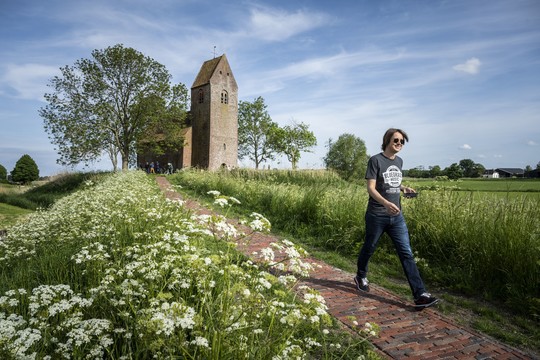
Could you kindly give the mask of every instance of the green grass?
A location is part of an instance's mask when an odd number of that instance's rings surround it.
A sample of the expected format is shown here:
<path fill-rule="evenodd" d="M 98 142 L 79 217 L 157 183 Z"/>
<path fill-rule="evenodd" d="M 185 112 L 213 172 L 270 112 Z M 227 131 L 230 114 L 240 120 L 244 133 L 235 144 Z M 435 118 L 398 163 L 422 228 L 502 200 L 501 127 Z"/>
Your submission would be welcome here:
<path fill-rule="evenodd" d="M 500 192 L 540 192 L 540 179 L 467 179 L 439 181 L 428 179 L 418 179 L 408 178 L 403 181 L 420 190 L 427 189 L 436 189 L 444 187 L 450 189 L 462 191 Z"/>
<path fill-rule="evenodd" d="M 96 180 L 107 174 L 103 172 L 90 172 L 88 173 L 70 173 L 58 175 L 47 181 L 42 181 L 36 182 L 32 185 L 28 186 L 8 185 L 2 183 L 0 194 L 0 203 L 9 204 L 18 207 L 31 210 L 35 210 L 39 208 L 47 208 L 61 198 L 79 189 L 85 182 Z"/>
<path fill-rule="evenodd" d="M 13 225 L 28 214 L 39 208 L 47 208 L 63 197 L 72 193 L 81 187 L 86 181 L 97 181 L 107 173 L 95 173 L 68 173 L 57 175 L 47 180 L 41 180 L 25 186 L 4 183 L 0 183 L 0 229 L 5 229 Z"/>
<path fill-rule="evenodd" d="M 14 206 L 6 204 L 0 203 L 0 229 L 5 229 L 13 225 L 18 221 L 22 219 L 26 215 L 33 212 L 32 211 Z"/>

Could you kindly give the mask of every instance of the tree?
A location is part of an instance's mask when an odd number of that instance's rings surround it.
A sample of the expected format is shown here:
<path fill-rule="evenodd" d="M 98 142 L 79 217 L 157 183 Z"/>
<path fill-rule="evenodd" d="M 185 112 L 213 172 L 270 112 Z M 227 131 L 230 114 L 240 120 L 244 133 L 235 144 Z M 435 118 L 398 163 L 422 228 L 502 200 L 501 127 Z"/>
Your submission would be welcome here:
<path fill-rule="evenodd" d="M 0 165 L 0 183 L 3 182 L 7 181 L 7 170 L 4 166 Z"/>
<path fill-rule="evenodd" d="M 430 176 L 430 170 L 427 170 L 421 165 L 413 169 L 405 170 L 403 172 L 403 176 L 411 177 L 414 178 L 429 178 Z"/>
<path fill-rule="evenodd" d="M 54 91 L 44 95 L 48 105 L 40 109 L 40 114 L 44 119 L 44 126 L 57 150 L 60 157 L 57 162 L 63 165 L 87 164 L 99 158 L 103 153 L 107 152 L 116 170 L 116 158 L 119 153 L 122 159 L 122 169 L 128 169 L 129 159 L 134 153 L 134 147 L 148 132 L 151 127 L 170 121 L 172 117 L 162 116 L 169 109 L 182 108 L 183 97 L 177 97 L 170 84 L 170 75 L 163 65 L 135 50 L 119 44 L 102 50 L 93 50 L 91 59 L 79 59 L 74 65 L 60 68 L 62 74 L 51 79 L 49 85 Z M 184 119 L 173 118 L 178 122 Z"/>
<path fill-rule="evenodd" d="M 472 178 L 476 178 L 481 177 L 485 170 L 485 168 L 483 165 L 476 163 L 473 160 L 469 159 L 464 159 L 459 162 L 459 166 L 461 169 L 464 177 Z"/>
<path fill-rule="evenodd" d="M 271 118 L 266 109 L 267 108 L 262 97 L 258 97 L 252 102 L 239 101 L 238 114 L 238 155 L 240 159 L 247 158 L 255 163 L 255 168 L 258 169 L 260 164 L 265 161 L 274 159 L 277 151 L 277 140 L 278 126 Z"/>
<path fill-rule="evenodd" d="M 450 179 L 458 179 L 463 177 L 463 171 L 461 167 L 456 163 L 454 163 L 452 164 L 444 170 L 444 174 Z"/>
<path fill-rule="evenodd" d="M 471 177 L 474 178 L 482 177 L 486 170 L 484 166 L 483 165 L 479 163 L 475 163 L 475 164 L 472 171 Z"/>
<path fill-rule="evenodd" d="M 475 164 L 473 160 L 469 159 L 464 159 L 459 161 L 459 166 L 461 169 L 464 177 L 473 177 L 470 175 L 472 175 L 474 167 Z"/>
<path fill-rule="evenodd" d="M 276 136 L 276 147 L 278 152 L 285 154 L 292 165 L 292 169 L 296 169 L 300 158 L 300 153 L 310 151 L 309 149 L 317 144 L 316 138 L 313 132 L 308 130 L 308 125 L 303 123 L 295 123 L 291 126 L 288 125 L 282 128 L 277 128 L 274 135 Z"/>
<path fill-rule="evenodd" d="M 11 172 L 11 177 L 14 182 L 28 183 L 39 179 L 39 170 L 35 162 L 29 155 L 25 154 L 17 161 L 14 168 Z"/>
<path fill-rule="evenodd" d="M 157 155 L 161 155 L 168 151 L 173 151 L 184 146 L 185 139 L 183 132 L 188 112 L 187 108 L 187 104 L 189 100 L 188 90 L 184 84 L 177 84 L 171 88 L 172 93 L 171 100 L 162 107 L 161 112 L 154 115 L 152 120 L 147 126 L 142 137 L 142 140 L 137 143 L 138 150 L 142 152 L 150 152 Z"/>
<path fill-rule="evenodd" d="M 364 178 L 367 164 L 368 158 L 364 141 L 357 137 L 351 134 L 342 134 L 335 143 L 330 138 L 327 146 L 328 150 L 327 154 L 323 159 L 323 160 L 327 169 L 332 169 L 338 172 L 340 176 L 347 180 L 354 179 L 360 179 Z"/>
<path fill-rule="evenodd" d="M 429 168 L 430 177 L 433 178 L 437 177 L 438 176 L 442 175 L 442 171 L 440 166 L 438 165 L 436 165 Z"/>

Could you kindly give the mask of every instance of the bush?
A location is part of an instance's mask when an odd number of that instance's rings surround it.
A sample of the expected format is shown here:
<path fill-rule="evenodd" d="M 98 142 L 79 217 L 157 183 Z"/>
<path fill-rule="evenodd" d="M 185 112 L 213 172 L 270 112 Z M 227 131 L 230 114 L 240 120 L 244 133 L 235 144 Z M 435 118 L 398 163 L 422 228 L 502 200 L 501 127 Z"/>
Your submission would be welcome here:
<path fill-rule="evenodd" d="M 0 183 L 8 181 L 7 180 L 7 171 L 5 167 L 1 165 L 0 166 Z"/>
<path fill-rule="evenodd" d="M 12 181 L 16 182 L 20 182 L 25 184 L 39 179 L 39 170 L 35 162 L 29 155 L 25 154 L 18 160 L 13 171 L 11 173 Z"/>

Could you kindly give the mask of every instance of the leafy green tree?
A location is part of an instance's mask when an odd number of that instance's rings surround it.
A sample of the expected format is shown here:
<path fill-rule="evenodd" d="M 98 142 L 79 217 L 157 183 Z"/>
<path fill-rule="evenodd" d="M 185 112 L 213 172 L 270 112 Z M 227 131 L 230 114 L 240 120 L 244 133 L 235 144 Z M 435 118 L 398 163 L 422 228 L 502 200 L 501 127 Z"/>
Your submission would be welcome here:
<path fill-rule="evenodd" d="M 172 93 L 170 101 L 164 103 L 159 113 L 154 114 L 152 120 L 145 129 L 142 139 L 137 144 L 138 151 L 146 151 L 157 155 L 161 155 L 168 151 L 176 150 L 184 145 L 185 140 L 183 132 L 185 125 L 188 112 L 187 106 L 189 99 L 188 90 L 184 84 L 177 84 L 171 88 Z"/>
<path fill-rule="evenodd" d="M 474 167 L 475 164 L 473 160 L 469 159 L 464 159 L 459 161 L 459 166 L 461 169 L 464 177 L 473 177 L 470 175 L 472 175 Z"/>
<path fill-rule="evenodd" d="M 288 125 L 282 128 L 278 128 L 275 133 L 277 145 L 276 146 L 278 152 L 286 155 L 291 164 L 293 169 L 297 169 L 299 159 L 300 159 L 300 152 L 309 152 L 311 147 L 316 146 L 317 140 L 313 132 L 309 130 L 309 125 L 302 123 L 295 123 L 291 126 Z"/>
<path fill-rule="evenodd" d="M 0 182 L 8 181 L 7 180 L 7 170 L 4 166 L 0 165 Z"/>
<path fill-rule="evenodd" d="M 240 101 L 238 112 L 238 155 L 240 159 L 247 158 L 255 163 L 255 168 L 258 169 L 260 164 L 268 160 L 274 160 L 277 152 L 277 137 L 279 126 L 273 121 L 268 113 L 267 108 L 262 97 L 258 97 L 252 102 Z"/>
<path fill-rule="evenodd" d="M 364 141 L 357 137 L 351 134 L 342 134 L 335 143 L 330 138 L 327 145 L 328 151 L 323 160 L 327 169 L 335 170 L 342 177 L 347 180 L 358 179 L 364 179 L 368 159 L 368 155 Z"/>
<path fill-rule="evenodd" d="M 485 168 L 482 164 L 478 163 L 475 163 L 471 177 L 475 178 L 482 177 L 482 176 L 485 172 L 486 169 Z"/>
<path fill-rule="evenodd" d="M 429 173 L 431 178 L 434 178 L 438 176 L 442 175 L 442 171 L 440 166 L 438 165 L 436 165 L 429 168 Z"/>
<path fill-rule="evenodd" d="M 57 162 L 64 165 L 87 164 L 99 158 L 103 153 L 107 153 L 116 169 L 118 153 L 122 159 L 122 169 L 127 169 L 130 155 L 133 156 L 135 146 L 148 132 L 151 127 L 167 128 L 167 121 L 182 122 L 185 111 L 177 116 L 162 116 L 170 110 L 185 109 L 187 96 L 178 95 L 178 89 L 171 87 L 169 73 L 163 65 L 135 50 L 119 44 L 102 50 L 93 50 L 91 59 L 78 59 L 73 66 L 61 67 L 61 76 L 56 76 L 50 80 L 49 86 L 54 90 L 44 95 L 48 105 L 40 109 L 40 114 L 43 118 L 45 129 L 56 146 L 60 157 Z"/>
<path fill-rule="evenodd" d="M 536 166 L 537 167 L 535 168 L 540 170 L 540 162 L 538 162 Z"/>
<path fill-rule="evenodd" d="M 430 171 L 425 169 L 423 166 L 418 166 L 418 167 L 404 171 L 404 176 L 415 178 L 429 178 L 430 176 Z"/>
<path fill-rule="evenodd" d="M 445 168 L 444 173 L 450 179 L 454 179 L 452 180 L 458 179 L 463 177 L 463 171 L 461 167 L 456 163 L 452 163 L 449 167 Z"/>
<path fill-rule="evenodd" d="M 475 163 L 473 160 L 469 159 L 464 159 L 459 162 L 459 166 L 463 172 L 463 176 L 469 178 L 476 178 L 481 177 L 485 170 L 485 167 L 479 163 Z"/>
<path fill-rule="evenodd" d="M 25 184 L 39 179 L 39 170 L 37 165 L 33 159 L 29 155 L 25 154 L 17 161 L 14 168 L 11 172 L 12 181 L 17 182 L 25 183 Z"/>

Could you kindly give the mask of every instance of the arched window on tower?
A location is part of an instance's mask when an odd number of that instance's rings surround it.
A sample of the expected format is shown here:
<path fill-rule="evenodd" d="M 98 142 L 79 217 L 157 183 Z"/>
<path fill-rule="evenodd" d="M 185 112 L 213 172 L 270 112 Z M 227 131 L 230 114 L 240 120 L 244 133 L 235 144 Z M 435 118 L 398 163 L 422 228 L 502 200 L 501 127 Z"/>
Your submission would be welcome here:
<path fill-rule="evenodd" d="M 221 103 L 224 104 L 228 104 L 228 95 L 227 91 L 223 90 L 221 94 Z"/>
<path fill-rule="evenodd" d="M 204 103 L 204 92 L 201 88 L 198 93 L 198 103 L 200 104 Z"/>

